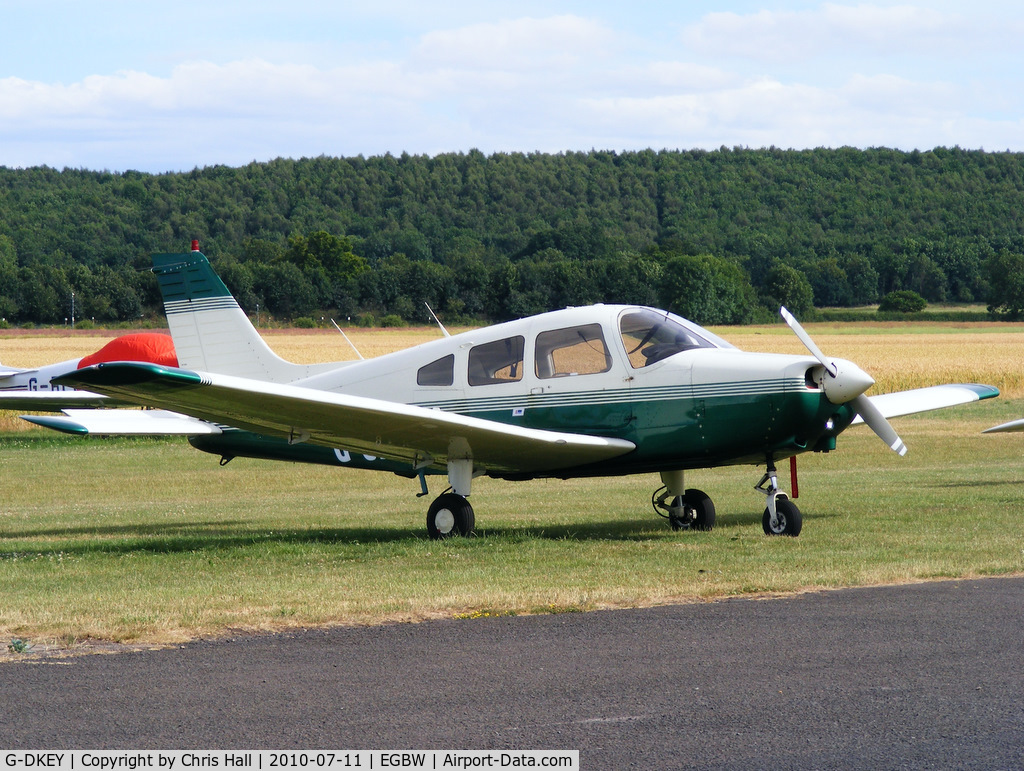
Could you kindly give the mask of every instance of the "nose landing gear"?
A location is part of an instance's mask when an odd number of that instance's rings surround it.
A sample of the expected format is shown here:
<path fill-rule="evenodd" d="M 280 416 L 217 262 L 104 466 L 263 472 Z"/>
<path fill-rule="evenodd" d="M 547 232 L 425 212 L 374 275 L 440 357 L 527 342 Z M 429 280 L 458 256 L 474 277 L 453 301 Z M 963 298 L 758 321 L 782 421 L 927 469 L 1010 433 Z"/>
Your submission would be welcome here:
<path fill-rule="evenodd" d="M 773 459 L 769 458 L 767 464 L 767 470 L 755 488 L 767 496 L 767 506 L 764 512 L 762 522 L 765 535 L 785 535 L 793 537 L 798 536 L 802 528 L 802 516 L 797 506 L 789 498 L 787 494 L 779 489 L 776 470 Z"/>

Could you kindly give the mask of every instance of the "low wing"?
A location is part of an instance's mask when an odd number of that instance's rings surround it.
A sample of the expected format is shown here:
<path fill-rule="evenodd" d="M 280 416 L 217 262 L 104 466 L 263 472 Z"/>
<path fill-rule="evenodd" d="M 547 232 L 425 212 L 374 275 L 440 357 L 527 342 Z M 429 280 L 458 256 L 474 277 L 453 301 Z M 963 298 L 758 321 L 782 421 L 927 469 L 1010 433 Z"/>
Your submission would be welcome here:
<path fill-rule="evenodd" d="M 998 425 L 984 430 L 983 433 L 997 433 L 1020 432 L 1024 432 L 1024 419 L 1019 419 L 1017 420 Z"/>
<path fill-rule="evenodd" d="M 872 396 L 868 397 L 872 404 L 877 407 L 885 418 L 896 417 L 959 405 L 999 396 L 999 390 L 989 385 L 967 384 L 948 384 Z M 862 424 L 863 420 L 859 414 L 850 425 Z"/>
<path fill-rule="evenodd" d="M 270 435 L 401 460 L 420 466 L 442 466 L 450 459 L 472 458 L 477 466 L 508 473 L 548 471 L 593 463 L 631 452 L 636 446 L 627 440 L 532 429 L 411 405 L 242 378 L 204 373 L 140 363 L 114 363 L 85 368 L 58 378 L 57 383 L 87 388 L 138 404 L 174 411 L 212 422 Z"/>
<path fill-rule="evenodd" d="M 178 435 L 193 436 L 203 434 L 218 434 L 222 432 L 220 428 L 210 423 L 188 416 L 162 410 L 65 409 L 60 416 L 21 415 L 22 420 L 65 433 L 80 435 L 88 434 L 114 436 L 151 435 L 161 436 Z"/>
<path fill-rule="evenodd" d="M 113 406 L 126 403 L 100 394 L 79 390 L 34 391 L 25 389 L 12 389 L 8 390 L 0 390 L 0 410 L 22 410 L 46 412 L 55 412 L 68 408 L 92 408 Z"/>

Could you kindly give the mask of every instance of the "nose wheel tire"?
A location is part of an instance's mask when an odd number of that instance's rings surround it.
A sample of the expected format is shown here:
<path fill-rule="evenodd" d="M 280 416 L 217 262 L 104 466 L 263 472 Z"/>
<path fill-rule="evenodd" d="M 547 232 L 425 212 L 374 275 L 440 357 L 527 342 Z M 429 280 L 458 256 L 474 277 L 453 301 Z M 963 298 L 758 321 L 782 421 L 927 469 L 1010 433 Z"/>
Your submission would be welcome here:
<path fill-rule="evenodd" d="M 436 498 L 427 511 L 427 528 L 430 539 L 437 540 L 457 536 L 467 536 L 473 533 L 475 525 L 475 518 L 473 510 L 467 499 L 460 495 L 453 493 L 446 493 Z"/>
<path fill-rule="evenodd" d="M 772 523 L 770 510 L 766 508 L 763 515 L 763 528 L 766 535 L 784 535 L 793 537 L 798 536 L 802 528 L 802 516 L 797 506 L 791 500 L 780 495 L 776 500 L 776 523 Z"/>

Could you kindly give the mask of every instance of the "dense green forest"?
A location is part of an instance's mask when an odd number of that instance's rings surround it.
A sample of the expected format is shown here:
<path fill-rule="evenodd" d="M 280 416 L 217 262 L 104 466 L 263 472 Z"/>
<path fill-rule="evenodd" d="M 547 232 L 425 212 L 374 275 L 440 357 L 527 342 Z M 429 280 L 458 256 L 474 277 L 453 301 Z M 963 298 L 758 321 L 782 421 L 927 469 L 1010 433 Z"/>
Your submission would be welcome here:
<path fill-rule="evenodd" d="M 8 323 L 60 323 L 70 316 L 73 292 L 77 319 L 129 321 L 161 313 L 149 253 L 186 251 L 194 237 L 246 310 L 290 319 L 325 315 L 424 322 L 426 301 L 445 320 L 502 320 L 558 307 L 596 302 L 634 302 L 668 307 L 703 323 L 738 323 L 766 318 L 782 302 L 796 311 L 869 304 L 896 290 L 912 291 L 931 302 L 986 302 L 1010 316 L 1022 312 L 1005 272 L 1024 264 L 1024 154 L 943 149 L 908 152 L 880 149 L 751 150 L 723 148 L 719 151 L 539 154 L 460 154 L 279 160 L 236 168 L 209 167 L 175 175 L 0 167 L 0 316 Z"/>

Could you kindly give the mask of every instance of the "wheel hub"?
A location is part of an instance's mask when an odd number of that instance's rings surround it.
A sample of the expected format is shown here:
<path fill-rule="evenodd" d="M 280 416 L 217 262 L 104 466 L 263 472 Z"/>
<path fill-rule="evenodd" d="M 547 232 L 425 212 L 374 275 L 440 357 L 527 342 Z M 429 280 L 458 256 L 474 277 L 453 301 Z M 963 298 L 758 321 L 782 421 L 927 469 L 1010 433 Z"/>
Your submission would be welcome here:
<path fill-rule="evenodd" d="M 434 521 L 436 527 L 439 532 L 443 534 L 447 534 L 451 533 L 455 526 L 455 517 L 452 511 L 447 508 L 442 508 L 435 514 Z"/>

